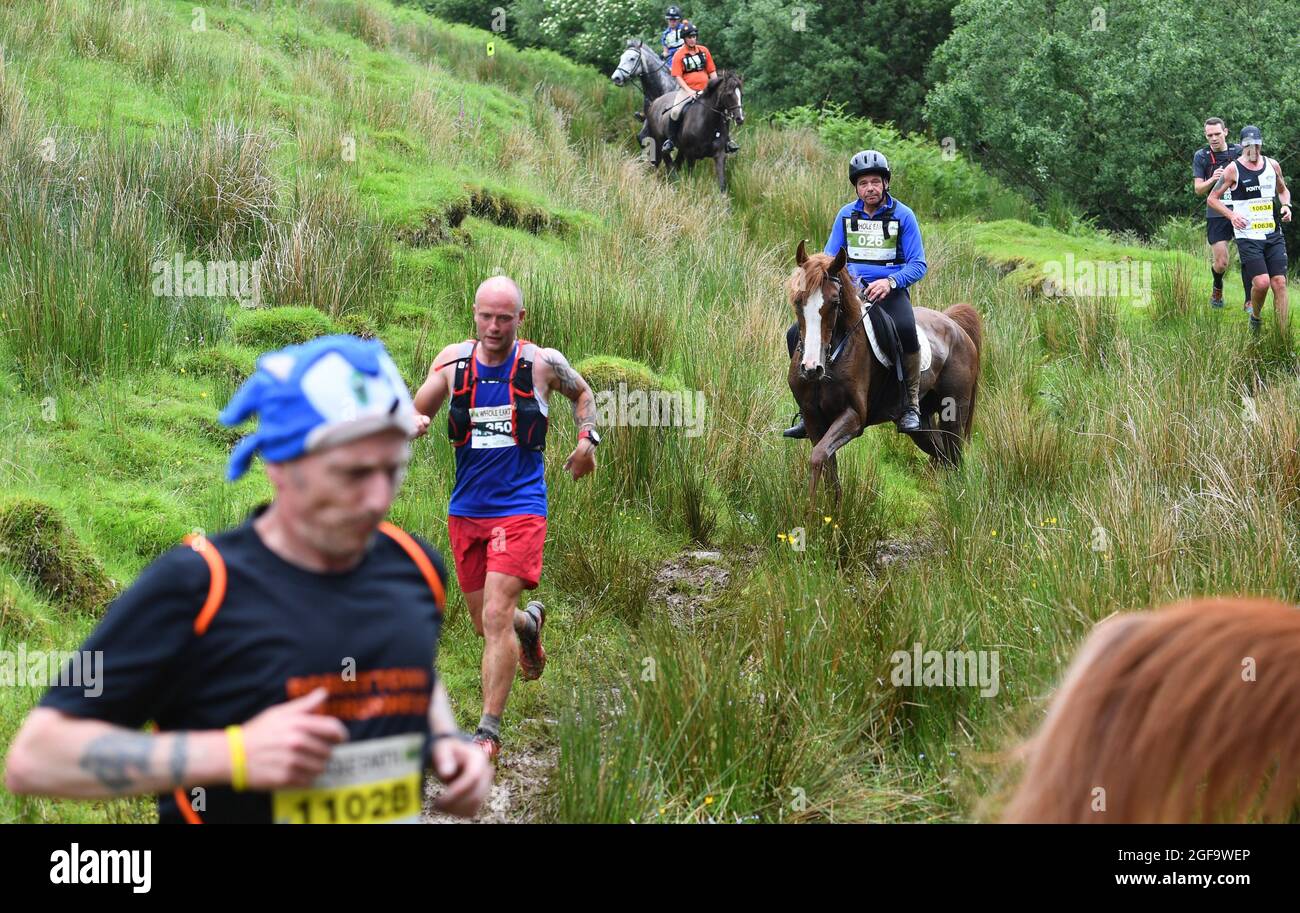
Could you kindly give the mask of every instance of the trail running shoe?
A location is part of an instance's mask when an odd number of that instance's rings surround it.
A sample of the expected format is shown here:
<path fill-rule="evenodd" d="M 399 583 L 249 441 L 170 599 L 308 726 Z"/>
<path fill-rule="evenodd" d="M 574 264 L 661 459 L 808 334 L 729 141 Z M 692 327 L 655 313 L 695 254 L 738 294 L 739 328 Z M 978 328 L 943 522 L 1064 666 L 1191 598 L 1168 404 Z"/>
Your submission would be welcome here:
<path fill-rule="evenodd" d="M 487 758 L 490 762 L 494 763 L 501 750 L 501 743 L 499 738 L 480 728 L 476 732 L 473 738 L 474 744 L 483 750 Z"/>
<path fill-rule="evenodd" d="M 519 634 L 520 648 L 520 664 L 522 676 L 525 680 L 536 680 L 541 677 L 546 663 L 546 654 L 541 641 L 541 633 L 545 620 L 545 611 L 542 603 L 534 600 L 529 602 L 524 613 L 534 621 L 534 627 L 531 633 L 523 633 Z"/>

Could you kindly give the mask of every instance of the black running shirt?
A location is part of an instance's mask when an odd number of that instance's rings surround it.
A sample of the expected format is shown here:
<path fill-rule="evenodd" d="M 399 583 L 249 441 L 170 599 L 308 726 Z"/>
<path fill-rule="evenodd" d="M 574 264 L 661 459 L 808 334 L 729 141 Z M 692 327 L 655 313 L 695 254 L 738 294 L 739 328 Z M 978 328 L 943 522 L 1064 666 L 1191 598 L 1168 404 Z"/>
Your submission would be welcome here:
<path fill-rule="evenodd" d="M 340 748 L 366 742 L 405 753 L 404 783 L 415 778 L 409 763 L 428 764 L 428 713 L 442 616 L 427 581 L 413 559 L 387 535 L 376 533 L 368 552 L 356 569 L 336 574 L 313 573 L 283 560 L 265 546 L 251 523 L 266 507 L 261 507 L 240 526 L 210 538 L 224 560 L 228 578 L 225 598 L 203 635 L 195 634 L 194 623 L 207 597 L 211 575 L 204 558 L 185 545 L 160 555 L 113 604 L 81 650 L 102 652 L 101 695 L 87 696 L 83 687 L 60 686 L 49 689 L 40 705 L 138 730 L 152 719 L 160 731 L 221 729 L 248 721 L 261 711 L 322 686 L 330 693 L 323 712 L 343 720 L 350 737 Z M 404 787 L 376 791 L 374 801 L 361 807 L 351 796 L 315 796 L 316 807 L 305 797 L 282 795 L 277 802 L 301 801 L 293 815 L 316 820 L 354 821 L 357 814 L 394 818 L 393 810 L 418 813 L 419 800 Z M 209 785 L 191 802 L 203 822 L 272 822 L 272 795 Z M 158 796 L 159 822 L 193 821 L 196 815 L 179 808 L 173 795 Z M 420 542 L 442 581 L 447 571 L 438 552 Z M 382 759 L 344 754 L 348 765 L 378 767 Z M 393 789 L 400 791 L 401 803 L 390 802 Z"/>

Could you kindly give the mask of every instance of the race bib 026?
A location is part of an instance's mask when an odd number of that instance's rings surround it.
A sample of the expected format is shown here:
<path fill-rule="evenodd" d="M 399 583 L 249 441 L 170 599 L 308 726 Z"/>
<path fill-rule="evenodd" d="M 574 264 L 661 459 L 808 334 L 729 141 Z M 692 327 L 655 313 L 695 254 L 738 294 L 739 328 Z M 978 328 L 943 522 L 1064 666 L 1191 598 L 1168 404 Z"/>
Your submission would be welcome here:
<path fill-rule="evenodd" d="M 340 745 L 333 750 L 326 769 L 308 789 L 278 790 L 272 794 L 273 821 L 277 824 L 342 824 L 417 823 L 421 809 L 423 735 L 418 732 Z"/>
<path fill-rule="evenodd" d="M 888 223 L 890 228 L 889 237 L 885 236 L 884 229 L 885 223 L 881 221 L 858 221 L 856 230 L 853 229 L 851 218 L 845 218 L 844 223 L 846 249 L 850 260 L 874 262 L 891 262 L 896 259 L 899 227 L 899 223 L 895 220 Z"/>

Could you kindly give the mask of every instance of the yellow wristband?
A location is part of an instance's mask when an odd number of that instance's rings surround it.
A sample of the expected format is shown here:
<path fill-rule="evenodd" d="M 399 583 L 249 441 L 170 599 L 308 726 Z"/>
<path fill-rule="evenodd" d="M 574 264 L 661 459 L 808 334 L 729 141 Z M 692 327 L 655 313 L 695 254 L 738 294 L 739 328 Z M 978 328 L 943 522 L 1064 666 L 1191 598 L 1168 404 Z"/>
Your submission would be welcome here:
<path fill-rule="evenodd" d="M 231 759 L 231 779 L 232 787 L 237 791 L 243 791 L 247 786 L 247 759 L 243 739 L 242 726 L 233 725 L 226 728 Z"/>

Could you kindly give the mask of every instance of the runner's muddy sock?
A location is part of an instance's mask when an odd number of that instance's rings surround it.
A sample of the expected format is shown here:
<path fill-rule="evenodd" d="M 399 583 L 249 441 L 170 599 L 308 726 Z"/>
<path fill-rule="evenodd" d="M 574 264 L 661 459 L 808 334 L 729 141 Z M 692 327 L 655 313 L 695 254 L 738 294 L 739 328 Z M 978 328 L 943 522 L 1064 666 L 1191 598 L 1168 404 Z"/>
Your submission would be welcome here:
<path fill-rule="evenodd" d="M 499 715 L 495 715 L 483 713 L 478 726 L 478 730 L 489 734 L 500 742 L 500 725 L 501 719 Z"/>
<path fill-rule="evenodd" d="M 1221 293 L 1222 291 L 1224 272 L 1217 272 L 1212 269 L 1213 281 L 1213 286 L 1215 291 Z"/>
<path fill-rule="evenodd" d="M 526 611 L 517 610 L 515 627 L 517 635 L 534 636 L 536 633 L 536 619 Z"/>

